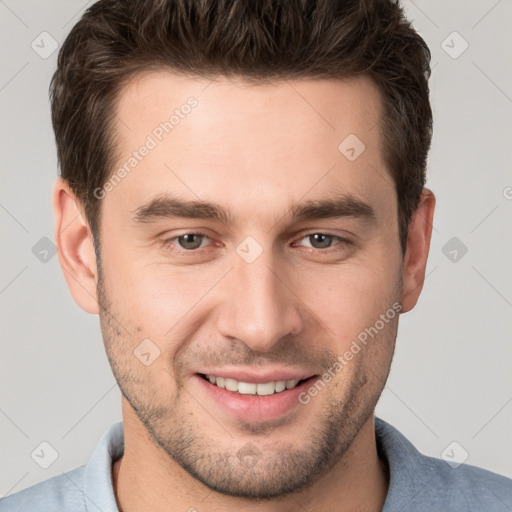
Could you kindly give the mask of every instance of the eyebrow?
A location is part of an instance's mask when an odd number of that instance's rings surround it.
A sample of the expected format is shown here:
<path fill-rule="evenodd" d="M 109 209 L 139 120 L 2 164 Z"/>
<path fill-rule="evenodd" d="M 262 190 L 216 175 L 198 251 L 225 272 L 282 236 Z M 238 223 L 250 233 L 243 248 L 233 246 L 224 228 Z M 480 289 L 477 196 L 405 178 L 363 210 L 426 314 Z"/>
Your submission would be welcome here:
<path fill-rule="evenodd" d="M 185 200 L 169 195 L 159 195 L 132 211 L 133 215 L 133 221 L 137 224 L 146 224 L 155 222 L 161 219 L 172 218 L 203 219 L 216 221 L 229 225 L 235 224 L 235 216 L 218 204 L 206 201 L 192 200 Z M 348 217 L 359 218 L 372 222 L 376 222 L 376 214 L 374 209 L 371 205 L 351 194 L 343 193 L 323 199 L 305 201 L 291 206 L 291 216 L 294 221 L 301 221 Z"/>

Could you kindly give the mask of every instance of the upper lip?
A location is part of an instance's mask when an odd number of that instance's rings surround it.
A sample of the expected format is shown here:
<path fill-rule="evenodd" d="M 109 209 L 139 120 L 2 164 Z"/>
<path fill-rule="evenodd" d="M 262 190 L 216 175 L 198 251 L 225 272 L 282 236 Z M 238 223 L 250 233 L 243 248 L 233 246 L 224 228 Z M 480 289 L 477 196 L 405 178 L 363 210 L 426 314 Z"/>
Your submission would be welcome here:
<path fill-rule="evenodd" d="M 235 379 L 240 382 L 252 383 L 256 384 L 269 382 L 294 380 L 303 380 L 311 377 L 315 375 L 315 373 L 310 371 L 304 371 L 289 369 L 263 369 L 259 371 L 239 369 L 205 369 L 196 373 L 218 377 Z"/>

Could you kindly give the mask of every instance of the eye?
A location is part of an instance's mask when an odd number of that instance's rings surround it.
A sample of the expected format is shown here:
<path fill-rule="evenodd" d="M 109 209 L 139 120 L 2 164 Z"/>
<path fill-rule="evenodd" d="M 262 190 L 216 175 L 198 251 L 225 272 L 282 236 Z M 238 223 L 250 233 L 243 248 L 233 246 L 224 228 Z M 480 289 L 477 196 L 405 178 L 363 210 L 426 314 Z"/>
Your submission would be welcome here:
<path fill-rule="evenodd" d="M 334 235 L 327 234 L 323 233 L 312 233 L 302 238 L 301 240 L 308 240 L 310 243 L 309 247 L 311 247 L 314 249 L 328 249 L 335 245 L 353 245 L 352 241 L 346 238 Z M 333 244 L 333 240 L 339 240 L 338 244 Z"/>
<path fill-rule="evenodd" d="M 164 247 L 167 247 L 173 249 L 177 249 L 180 253 L 179 249 L 183 249 L 182 253 L 183 252 L 192 252 L 199 249 L 203 247 L 203 242 L 210 239 L 207 235 L 202 233 L 196 232 L 192 232 L 168 239 L 163 242 Z"/>

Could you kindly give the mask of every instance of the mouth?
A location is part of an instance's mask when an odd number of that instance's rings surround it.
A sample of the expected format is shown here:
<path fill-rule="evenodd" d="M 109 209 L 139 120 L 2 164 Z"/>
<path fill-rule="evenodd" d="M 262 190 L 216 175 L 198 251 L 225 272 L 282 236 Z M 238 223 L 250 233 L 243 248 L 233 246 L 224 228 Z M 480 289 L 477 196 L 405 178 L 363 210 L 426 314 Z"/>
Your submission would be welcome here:
<path fill-rule="evenodd" d="M 194 387 L 201 395 L 205 396 L 205 403 L 210 408 L 218 409 L 223 416 L 251 423 L 262 423 L 274 420 L 290 419 L 305 410 L 311 411 L 301 403 L 299 399 L 300 394 L 306 391 L 318 377 L 318 375 L 301 375 L 296 373 L 284 375 L 281 372 L 267 376 L 238 372 L 229 372 L 232 374 L 216 375 L 212 372 L 207 373 L 195 373 L 192 382 Z M 238 379 L 233 378 L 235 373 Z"/>
<path fill-rule="evenodd" d="M 256 383 L 254 382 L 245 382 L 230 378 L 221 377 L 213 375 L 202 374 L 198 374 L 200 377 L 219 388 L 245 395 L 250 395 L 267 396 L 293 389 L 313 377 L 309 377 L 304 379 L 293 379 L 272 381 Z"/>

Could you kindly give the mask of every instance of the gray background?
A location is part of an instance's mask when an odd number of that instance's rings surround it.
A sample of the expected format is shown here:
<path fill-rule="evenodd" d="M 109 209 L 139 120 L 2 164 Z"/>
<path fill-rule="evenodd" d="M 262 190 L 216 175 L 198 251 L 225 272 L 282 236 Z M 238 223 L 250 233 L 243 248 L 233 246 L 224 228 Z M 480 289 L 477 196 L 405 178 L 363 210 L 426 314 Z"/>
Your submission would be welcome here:
<path fill-rule="evenodd" d="M 511 320 L 512 316 L 512 232 L 511 227 L 512 193 L 512 113 L 512 45 L 510 28 L 512 1 L 417 0 L 405 2 L 410 19 L 432 49 L 432 100 L 435 118 L 435 134 L 429 162 L 429 187 L 436 193 L 438 201 L 425 287 L 416 309 L 401 318 L 396 355 L 388 383 L 376 413 L 400 429 L 423 453 L 438 457 L 444 455 L 455 460 L 468 457 L 466 462 L 512 477 L 510 428 L 512 424 Z M 1 74 L 0 84 L 1 120 L 1 156 L 0 221 L 1 236 L 0 289 L 1 314 L 0 403 L 1 452 L 0 497 L 85 463 L 105 428 L 121 419 L 120 394 L 104 354 L 98 318 L 85 313 L 73 303 L 57 260 L 44 237 L 53 239 L 51 192 L 57 169 L 47 90 L 58 52 L 46 55 L 52 49 L 50 35 L 59 45 L 87 4 L 77 1 L 0 0 Z M 31 452 L 44 453 L 48 464 L 52 453 L 42 442 L 47 441 L 59 455 L 48 469 L 43 469 L 31 457 Z"/>

